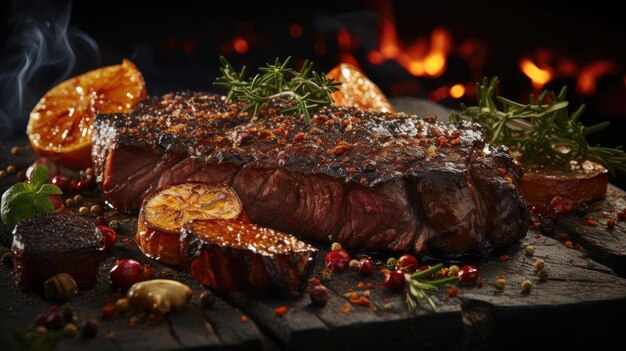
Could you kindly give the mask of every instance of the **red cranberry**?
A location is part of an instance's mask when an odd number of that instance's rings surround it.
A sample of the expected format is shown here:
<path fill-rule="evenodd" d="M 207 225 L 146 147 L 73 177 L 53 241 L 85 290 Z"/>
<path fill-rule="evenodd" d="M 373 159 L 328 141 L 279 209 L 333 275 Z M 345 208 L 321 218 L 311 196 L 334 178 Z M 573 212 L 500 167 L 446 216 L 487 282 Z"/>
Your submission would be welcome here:
<path fill-rule="evenodd" d="M 348 252 L 344 249 L 337 249 L 331 251 L 326 254 L 325 259 L 325 263 L 326 267 L 331 268 L 335 272 L 340 272 L 344 271 L 347 267 L 351 258 Z"/>
<path fill-rule="evenodd" d="M 325 305 L 329 299 L 330 299 L 331 295 L 330 291 L 324 286 L 320 284 L 314 286 L 310 289 L 309 294 L 311 301 L 314 304 L 321 305 Z"/>
<path fill-rule="evenodd" d="M 406 283 L 404 273 L 403 273 L 399 270 L 393 270 L 395 271 L 390 271 L 385 277 L 384 283 L 384 287 L 392 290 L 396 290 L 396 291 L 404 289 Z"/>
<path fill-rule="evenodd" d="M 366 276 L 369 276 L 373 274 L 375 270 L 375 266 L 372 260 L 367 258 L 362 258 L 359 262 L 359 273 Z"/>
<path fill-rule="evenodd" d="M 406 273 L 411 273 L 415 272 L 418 267 L 418 262 L 416 258 L 412 255 L 408 254 L 405 254 L 399 258 L 396 264 L 396 269 L 398 269 Z"/>
<path fill-rule="evenodd" d="M 459 270 L 458 277 L 459 281 L 463 284 L 468 285 L 475 285 L 479 277 L 479 270 L 476 266 L 472 265 L 465 265 Z"/>
<path fill-rule="evenodd" d="M 33 171 L 41 164 L 45 165 L 48 170 L 48 177 L 46 182 L 51 182 L 53 178 L 59 174 L 59 169 L 56 163 L 51 160 L 47 158 L 42 157 L 33 162 L 26 171 L 25 176 L 30 180 Z"/>
<path fill-rule="evenodd" d="M 51 183 L 55 185 L 61 189 L 64 193 L 68 192 L 70 189 L 70 179 L 64 176 L 57 175 L 52 178 Z"/>
<path fill-rule="evenodd" d="M 105 249 L 110 249 L 115 244 L 117 237 L 117 233 L 111 228 L 107 226 L 100 225 L 96 227 L 100 230 L 104 237 L 105 241 Z"/>
<path fill-rule="evenodd" d="M 128 289 L 134 284 L 143 280 L 143 269 L 142 265 L 138 262 L 129 258 L 124 260 L 119 260 L 115 266 L 112 269 L 109 274 L 112 284 L 116 287 L 123 289 Z"/>

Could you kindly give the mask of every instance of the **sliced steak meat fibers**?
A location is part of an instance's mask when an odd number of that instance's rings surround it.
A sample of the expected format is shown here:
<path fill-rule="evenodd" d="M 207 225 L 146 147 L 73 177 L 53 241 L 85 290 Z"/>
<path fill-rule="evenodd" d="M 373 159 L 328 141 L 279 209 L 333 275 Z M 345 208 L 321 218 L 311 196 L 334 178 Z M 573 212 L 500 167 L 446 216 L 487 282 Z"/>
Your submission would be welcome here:
<path fill-rule="evenodd" d="M 260 111 L 255 118 L 243 110 L 245 103 L 226 103 L 223 96 L 209 93 L 183 92 L 170 94 L 140 103 L 131 114 L 97 115 L 95 122 L 94 162 L 104 195 L 113 206 L 126 211 L 137 211 L 146 195 L 161 187 L 190 181 L 231 186 L 240 197 L 245 211 L 253 223 L 292 234 L 301 239 L 321 241 L 337 241 L 347 247 L 450 254 L 483 251 L 491 247 L 504 247 L 524 236 L 528 225 L 528 209 L 516 187 L 523 174 L 521 167 L 511 159 L 506 149 L 486 146 L 478 124 L 464 123 L 457 127 L 434 120 L 403 114 L 378 113 L 355 108 L 325 107 L 312 114 L 312 125 L 307 127 L 303 117 L 282 114 L 285 104 L 277 102 Z"/>

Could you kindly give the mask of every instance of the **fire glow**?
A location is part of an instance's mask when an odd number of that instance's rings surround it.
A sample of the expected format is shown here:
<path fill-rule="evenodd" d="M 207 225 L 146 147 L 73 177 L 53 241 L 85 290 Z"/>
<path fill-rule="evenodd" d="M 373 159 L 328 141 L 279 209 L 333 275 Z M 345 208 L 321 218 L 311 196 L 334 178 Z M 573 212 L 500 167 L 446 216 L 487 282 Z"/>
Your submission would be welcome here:
<path fill-rule="evenodd" d="M 377 65 L 389 60 L 394 60 L 400 64 L 408 72 L 412 75 L 418 77 L 427 77 L 436 78 L 441 76 L 445 72 L 446 68 L 447 58 L 450 51 L 452 39 L 451 34 L 446 28 L 435 28 L 432 32 L 429 41 L 422 39 L 417 39 L 407 45 L 400 42 L 398 38 L 397 30 L 392 8 L 389 2 L 383 2 L 381 5 L 381 14 L 382 18 L 379 50 L 373 50 L 369 52 L 368 58 L 371 63 Z"/>

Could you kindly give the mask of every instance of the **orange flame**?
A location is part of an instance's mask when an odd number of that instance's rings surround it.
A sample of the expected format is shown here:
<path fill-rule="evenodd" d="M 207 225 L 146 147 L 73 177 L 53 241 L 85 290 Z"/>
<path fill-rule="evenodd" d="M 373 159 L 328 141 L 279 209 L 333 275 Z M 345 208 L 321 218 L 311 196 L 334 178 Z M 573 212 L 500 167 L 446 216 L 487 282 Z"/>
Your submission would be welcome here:
<path fill-rule="evenodd" d="M 582 68 L 578 76 L 577 81 L 577 87 L 579 92 L 584 95 L 591 95 L 595 93 L 596 89 L 597 80 L 602 76 L 615 72 L 617 68 L 616 64 L 611 61 L 607 60 L 599 60 L 589 64 Z"/>
<path fill-rule="evenodd" d="M 432 31 L 429 43 L 419 39 L 416 40 L 409 45 L 402 45 L 399 41 L 391 2 L 380 2 L 380 9 L 382 17 L 379 51 L 373 51 L 369 53 L 369 60 L 374 64 L 379 64 L 387 60 L 395 60 L 411 74 L 417 76 L 439 77 L 445 72 L 447 60 L 451 45 L 451 35 L 449 31 L 443 28 L 436 28 Z"/>
<path fill-rule="evenodd" d="M 535 89 L 541 89 L 547 83 L 553 79 L 554 75 L 553 71 L 550 67 L 546 66 L 538 67 L 529 57 L 524 57 L 520 59 L 519 66 L 523 73 L 525 73 L 531 80 L 532 84 Z"/>

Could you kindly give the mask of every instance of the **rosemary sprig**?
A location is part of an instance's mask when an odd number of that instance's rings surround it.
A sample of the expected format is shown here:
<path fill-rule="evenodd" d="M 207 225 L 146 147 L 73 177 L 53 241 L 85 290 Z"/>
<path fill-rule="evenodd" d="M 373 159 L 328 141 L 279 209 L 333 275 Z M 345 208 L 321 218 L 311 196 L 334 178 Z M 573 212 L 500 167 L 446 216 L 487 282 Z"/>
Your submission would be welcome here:
<path fill-rule="evenodd" d="M 456 276 L 442 278 L 435 280 L 429 280 L 428 278 L 443 268 L 443 264 L 439 263 L 425 270 L 414 273 L 409 276 L 409 287 L 406 298 L 407 298 L 407 303 L 411 310 L 415 310 L 418 306 L 426 306 L 433 311 L 436 311 L 437 305 L 430 295 L 432 293 L 443 287 L 446 287 L 458 280 Z"/>
<path fill-rule="evenodd" d="M 299 71 L 290 67 L 291 56 L 282 61 L 277 58 L 274 63 L 259 68 L 260 73 L 250 79 L 246 79 L 246 69 L 245 65 L 238 73 L 233 67 L 222 55 L 220 61 L 222 66 L 220 70 L 222 75 L 213 84 L 227 88 L 227 102 L 234 98 L 248 103 L 241 112 L 253 110 L 252 118 L 255 119 L 259 110 L 268 102 L 274 99 L 285 99 L 293 103 L 292 107 L 286 108 L 282 113 L 293 113 L 303 116 L 308 126 L 311 122 L 310 112 L 322 106 L 330 105 L 333 101 L 330 94 L 337 91 L 339 83 L 327 78 L 324 73 L 320 74 L 312 70 L 312 63 L 306 60 Z"/>
<path fill-rule="evenodd" d="M 558 94 L 545 90 L 536 99 L 531 95 L 529 104 L 523 104 L 496 95 L 496 89 L 499 83 L 498 77 L 489 80 L 485 77 L 482 83 L 477 83 L 477 94 L 478 106 L 462 106 L 462 112 L 453 112 L 450 116 L 450 122 L 458 124 L 462 119 L 480 124 L 485 132 L 490 144 L 508 146 L 511 150 L 521 153 L 524 163 L 561 165 L 569 161 L 577 161 L 590 160 L 601 164 L 609 170 L 613 175 L 617 173 L 626 174 L 626 154 L 621 147 L 611 148 L 589 145 L 586 136 L 608 127 L 609 121 L 586 127 L 579 120 L 584 110 L 584 104 L 570 115 L 567 108 L 569 104 L 566 98 L 567 88 L 563 87 Z"/>

